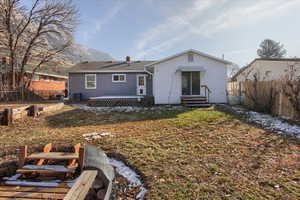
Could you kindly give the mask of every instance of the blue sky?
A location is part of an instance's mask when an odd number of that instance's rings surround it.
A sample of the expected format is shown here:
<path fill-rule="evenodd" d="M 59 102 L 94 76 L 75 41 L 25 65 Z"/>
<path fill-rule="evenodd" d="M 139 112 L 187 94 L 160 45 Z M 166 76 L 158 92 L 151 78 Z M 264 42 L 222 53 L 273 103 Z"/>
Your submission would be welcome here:
<path fill-rule="evenodd" d="M 224 54 L 226 59 L 241 65 L 251 62 L 256 56 L 256 51 L 261 41 L 266 38 L 274 39 L 284 44 L 289 57 L 300 56 L 299 22 L 300 16 L 300 0 L 73 0 L 79 9 L 81 22 L 75 34 L 75 39 L 77 43 L 106 52 L 116 59 L 123 59 L 128 55 L 135 59 L 159 59 L 191 48 L 219 57 Z"/>

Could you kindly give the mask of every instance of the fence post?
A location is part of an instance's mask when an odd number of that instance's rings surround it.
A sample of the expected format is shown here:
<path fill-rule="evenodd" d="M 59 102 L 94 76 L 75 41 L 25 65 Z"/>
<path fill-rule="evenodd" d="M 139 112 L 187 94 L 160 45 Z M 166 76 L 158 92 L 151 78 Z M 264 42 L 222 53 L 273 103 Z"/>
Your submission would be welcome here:
<path fill-rule="evenodd" d="M 13 112 L 11 108 L 9 109 L 5 109 L 4 112 L 3 120 L 3 124 L 8 126 L 11 125 L 12 125 L 13 121 Z"/>
<path fill-rule="evenodd" d="M 38 114 L 39 110 L 38 105 L 33 105 L 30 107 L 29 116 L 33 116 L 34 118 L 38 116 Z"/>
<path fill-rule="evenodd" d="M 281 116 L 282 114 L 282 102 L 283 96 L 282 91 L 280 91 L 279 96 L 279 106 L 278 115 Z"/>

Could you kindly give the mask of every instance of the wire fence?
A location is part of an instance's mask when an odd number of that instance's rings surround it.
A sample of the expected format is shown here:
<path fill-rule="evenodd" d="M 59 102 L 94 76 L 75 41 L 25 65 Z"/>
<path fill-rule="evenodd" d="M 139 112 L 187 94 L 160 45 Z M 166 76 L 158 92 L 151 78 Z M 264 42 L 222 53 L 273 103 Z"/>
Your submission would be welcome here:
<path fill-rule="evenodd" d="M 56 100 L 62 100 L 64 96 L 65 91 L 57 90 L 30 90 L 22 89 L 18 89 L 16 90 L 0 90 L 0 102 L 16 102 L 33 101 L 37 101 Z"/>

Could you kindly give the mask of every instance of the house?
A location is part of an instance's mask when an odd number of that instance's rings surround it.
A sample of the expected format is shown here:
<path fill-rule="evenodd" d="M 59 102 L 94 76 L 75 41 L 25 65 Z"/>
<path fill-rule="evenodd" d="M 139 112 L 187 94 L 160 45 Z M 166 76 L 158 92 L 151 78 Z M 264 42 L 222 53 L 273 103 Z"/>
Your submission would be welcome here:
<path fill-rule="evenodd" d="M 256 76 L 259 81 L 266 80 L 264 81 L 273 80 L 279 80 L 285 78 L 289 78 L 293 79 L 299 77 L 300 75 L 300 59 L 298 58 L 285 58 L 267 59 L 259 58 L 254 60 L 251 63 L 245 67 L 241 68 L 231 79 L 232 82 L 243 82 L 246 80 L 253 80 Z"/>
<path fill-rule="evenodd" d="M 52 72 L 45 73 L 41 72 L 36 72 L 33 76 L 31 80 L 31 84 L 30 84 L 28 89 L 35 92 L 37 94 L 39 94 L 45 98 L 48 98 L 52 96 L 63 95 L 65 95 L 65 90 L 67 85 L 68 77 L 63 75 L 62 75 Z M 27 77 L 32 76 L 32 72 L 30 71 L 26 71 L 26 75 Z"/>
<path fill-rule="evenodd" d="M 52 69 L 54 67 L 44 67 L 33 74 L 33 67 L 30 65 L 26 65 L 25 70 L 24 81 L 27 82 L 31 79 L 30 85 L 28 87 L 29 90 L 34 92 L 35 94 L 40 96 L 44 98 L 48 98 L 51 96 L 64 95 L 67 83 L 68 78 L 63 72 L 59 72 Z M 0 85 L 2 90 L 9 90 L 11 86 L 11 78 L 12 76 L 10 63 L 8 57 L 3 57 L 0 66 Z M 16 79 L 21 75 L 20 69 L 16 68 Z"/>
<path fill-rule="evenodd" d="M 186 101 L 196 103 L 203 100 L 207 103 L 226 103 L 227 66 L 231 63 L 222 59 L 194 50 L 188 50 L 181 53 L 156 61 L 133 61 L 127 56 L 125 61 L 91 62 L 86 62 L 75 65 L 69 72 L 69 90 L 70 96 L 74 98 L 77 94 L 81 95 L 83 100 L 120 98 L 139 97 L 143 98 L 149 96 L 154 97 L 154 104 L 180 104 Z"/>

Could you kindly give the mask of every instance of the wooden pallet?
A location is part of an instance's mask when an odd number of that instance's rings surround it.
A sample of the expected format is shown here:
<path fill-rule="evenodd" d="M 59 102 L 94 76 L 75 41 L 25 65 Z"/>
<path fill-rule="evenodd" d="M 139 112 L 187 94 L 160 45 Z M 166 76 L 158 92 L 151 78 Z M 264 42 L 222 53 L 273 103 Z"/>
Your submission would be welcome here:
<path fill-rule="evenodd" d="M 97 175 L 97 170 L 87 170 L 82 172 L 82 173 L 71 188 L 68 187 L 68 183 L 66 182 L 59 183 L 58 186 L 54 187 L 32 186 L 21 186 L 17 185 L 13 186 L 14 185 L 8 186 L 9 185 L 0 186 L 0 200 L 10 200 L 14 199 L 21 200 L 45 199 L 62 200 L 60 199 L 67 200 L 84 200 L 90 189 Z"/>
<path fill-rule="evenodd" d="M 45 145 L 43 152 L 27 155 L 27 146 L 20 147 L 19 158 L 19 169 L 17 170 L 17 174 L 7 179 L 3 182 L 0 182 L 0 200 L 9 199 L 27 200 L 32 199 L 64 199 L 69 200 L 73 199 L 84 200 L 97 175 L 97 170 L 82 171 L 84 160 L 84 156 L 85 152 L 83 147 L 78 144 L 74 146 L 74 153 L 58 152 L 50 152 L 52 148 L 52 143 Z M 79 171 L 82 172 L 73 184 L 72 188 L 69 187 L 70 182 L 64 181 L 60 182 L 40 181 L 29 180 L 25 175 L 36 175 L 53 180 L 60 175 L 74 174 L 77 167 L 79 167 Z M 58 165 L 44 165 L 50 161 L 54 161 L 57 160 L 64 160 L 68 161 L 68 166 Z M 27 160 L 35 160 L 35 165 L 24 165 Z"/>

